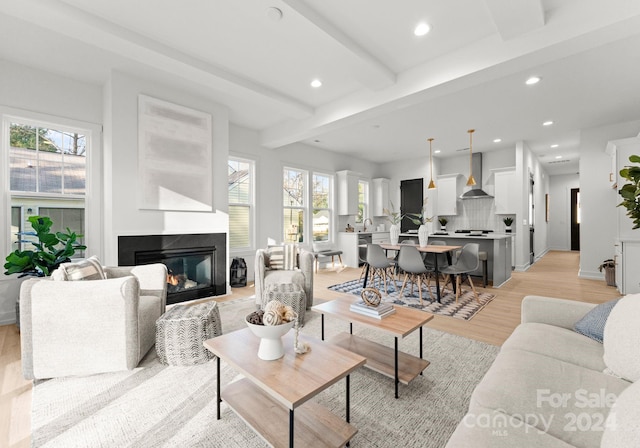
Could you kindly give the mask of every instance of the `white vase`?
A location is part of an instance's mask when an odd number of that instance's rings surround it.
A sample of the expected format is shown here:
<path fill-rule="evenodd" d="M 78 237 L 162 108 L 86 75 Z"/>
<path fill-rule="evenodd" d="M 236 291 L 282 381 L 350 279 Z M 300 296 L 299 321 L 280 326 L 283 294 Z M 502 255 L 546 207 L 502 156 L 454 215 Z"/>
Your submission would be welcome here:
<path fill-rule="evenodd" d="M 390 233 L 390 241 L 391 245 L 397 245 L 399 241 L 400 227 L 396 224 L 392 224 L 389 231 Z"/>
<path fill-rule="evenodd" d="M 428 243 L 428 241 L 429 229 L 427 225 L 424 224 L 419 226 L 418 232 L 418 236 L 419 246 L 422 247 L 426 247 Z"/>

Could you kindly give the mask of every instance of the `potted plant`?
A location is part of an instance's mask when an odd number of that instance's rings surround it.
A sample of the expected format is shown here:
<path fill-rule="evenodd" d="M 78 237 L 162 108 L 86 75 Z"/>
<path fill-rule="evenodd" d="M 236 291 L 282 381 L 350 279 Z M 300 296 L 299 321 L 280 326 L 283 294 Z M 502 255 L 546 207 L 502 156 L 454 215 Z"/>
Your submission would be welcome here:
<path fill-rule="evenodd" d="M 612 259 L 608 259 L 603 261 L 603 262 L 598 268 L 600 272 L 605 271 L 605 279 L 608 286 L 616 286 L 615 277 L 615 261 Z"/>
<path fill-rule="evenodd" d="M 78 243 L 76 239 L 83 237 L 67 228 L 67 233 L 61 232 L 52 233 L 50 230 L 53 223 L 49 217 L 43 216 L 32 216 L 28 218 L 34 231 L 20 232 L 19 235 L 35 236 L 37 241 L 22 240 L 21 242 L 27 242 L 33 245 L 35 250 L 14 251 L 7 256 L 4 266 L 6 275 L 17 273 L 22 274 L 18 277 L 30 276 L 49 276 L 60 264 L 70 261 L 70 257 L 74 255 L 76 250 L 83 250 L 87 247 Z"/>
<path fill-rule="evenodd" d="M 440 217 L 438 220 L 441 226 L 441 230 L 444 231 L 446 231 L 446 226 L 448 222 L 448 219 L 445 217 Z"/>
<path fill-rule="evenodd" d="M 414 224 L 419 225 L 418 234 L 419 245 L 422 247 L 428 246 L 427 245 L 428 236 L 430 232 L 430 224 L 433 220 L 433 216 L 429 217 L 428 218 L 426 209 L 428 198 L 426 198 L 423 203 L 421 213 L 416 214 L 414 213 L 408 214 L 408 217 Z"/>
<path fill-rule="evenodd" d="M 640 228 L 640 202 L 638 202 L 638 196 L 640 196 L 640 167 L 636 166 L 625 166 L 620 172 L 620 176 L 631 182 L 622 186 L 618 193 L 623 197 L 623 201 L 617 206 L 624 206 L 627 210 L 627 215 L 633 222 L 633 229 L 637 229 Z M 628 160 L 633 163 L 640 163 L 640 156 L 636 155 L 631 155 Z"/>
<path fill-rule="evenodd" d="M 511 233 L 511 226 L 513 222 L 513 218 L 511 217 L 505 217 L 503 220 L 504 223 L 506 227 L 505 228 L 505 232 L 507 233 Z"/>
<path fill-rule="evenodd" d="M 394 245 L 398 244 L 400 230 L 399 225 L 403 217 L 400 213 L 395 211 L 393 203 L 390 200 L 390 209 L 384 208 L 383 211 L 387 219 L 391 224 L 390 229 L 390 244 Z"/>
<path fill-rule="evenodd" d="M 69 229 L 65 232 L 52 233 L 50 230 L 53 223 L 49 217 L 33 216 L 28 218 L 34 231 L 20 232 L 18 236 L 35 236 L 38 241 L 31 241 L 21 240 L 21 242 L 27 242 L 34 246 L 34 250 L 16 250 L 8 255 L 4 266 L 6 276 L 0 286 L 0 300 L 10 307 L 15 306 L 16 314 L 16 323 L 19 329 L 19 294 L 21 283 L 30 276 L 48 276 L 62 263 L 70 261 L 70 257 L 74 255 L 76 250 L 83 250 L 87 247 L 78 243 L 77 239 L 82 237 Z"/>

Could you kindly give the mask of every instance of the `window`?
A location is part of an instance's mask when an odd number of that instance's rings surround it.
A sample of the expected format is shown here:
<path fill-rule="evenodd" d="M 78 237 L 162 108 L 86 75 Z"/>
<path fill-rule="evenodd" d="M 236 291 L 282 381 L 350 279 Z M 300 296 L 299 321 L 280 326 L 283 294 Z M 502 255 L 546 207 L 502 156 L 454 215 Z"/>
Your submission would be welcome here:
<path fill-rule="evenodd" d="M 54 223 L 52 231 L 61 231 L 68 228 L 79 234 L 86 235 L 85 220 L 87 177 L 87 155 L 91 141 L 90 132 L 63 125 L 55 125 L 23 119 L 4 119 L 6 127 L 8 123 L 9 184 L 11 199 L 11 250 L 23 250 L 29 248 L 29 244 L 20 242 L 15 233 L 21 231 L 28 231 L 32 228 L 27 218 L 34 215 L 49 216 Z M 83 257 L 85 253 L 77 252 L 75 257 Z M 85 238 L 79 238 L 80 243 L 85 244 Z"/>
<path fill-rule="evenodd" d="M 254 161 L 235 158 L 230 158 L 228 162 L 228 190 L 229 212 L 229 242 L 231 250 L 246 249 L 252 249 L 253 245 L 254 188 Z"/>
<path fill-rule="evenodd" d="M 291 242 L 304 242 L 304 219 L 307 209 L 307 205 L 306 194 L 307 196 L 306 184 L 307 172 L 289 168 L 285 168 L 283 172 L 283 235 L 284 241 Z"/>
<path fill-rule="evenodd" d="M 332 202 L 332 177 L 325 175 L 313 173 L 312 190 L 313 222 L 312 237 L 313 235 L 313 242 L 325 241 L 329 241 L 333 238 L 330 232 L 332 219 L 332 212 L 331 208 Z"/>
<path fill-rule="evenodd" d="M 358 181 L 358 214 L 356 218 L 355 222 L 361 223 L 369 217 L 369 207 L 368 203 L 369 193 L 369 186 L 368 182 L 362 181 Z"/>

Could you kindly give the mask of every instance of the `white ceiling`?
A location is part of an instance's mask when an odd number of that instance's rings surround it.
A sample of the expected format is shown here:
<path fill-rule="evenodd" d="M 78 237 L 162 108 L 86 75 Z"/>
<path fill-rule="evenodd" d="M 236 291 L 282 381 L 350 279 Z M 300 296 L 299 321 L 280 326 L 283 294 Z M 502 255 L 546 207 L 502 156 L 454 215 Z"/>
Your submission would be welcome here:
<path fill-rule="evenodd" d="M 474 151 L 510 148 L 522 140 L 537 154 L 549 174 L 577 173 L 581 129 L 640 118 L 640 2 L 631 0 L 403 0 L 397 3 L 384 0 L 135 0 L 1 0 L 0 5 L 0 58 L 92 83 L 103 85 L 113 69 L 167 83 L 227 105 L 233 122 L 259 131 L 262 145 L 275 148 L 299 142 L 380 162 L 427 156 L 427 138 L 432 137 L 440 158 L 457 154 L 456 150 L 468 146 L 467 128 L 475 128 Z M 419 39 L 412 30 L 419 21 L 429 22 L 433 31 Z M 282 20 L 273 20 L 268 13 L 270 6 L 282 10 Z M 543 78 L 535 87 L 523 83 L 532 74 Z M 316 77 L 324 84 L 317 90 L 308 85 Z M 542 127 L 544 120 L 554 120 L 553 126 Z"/>

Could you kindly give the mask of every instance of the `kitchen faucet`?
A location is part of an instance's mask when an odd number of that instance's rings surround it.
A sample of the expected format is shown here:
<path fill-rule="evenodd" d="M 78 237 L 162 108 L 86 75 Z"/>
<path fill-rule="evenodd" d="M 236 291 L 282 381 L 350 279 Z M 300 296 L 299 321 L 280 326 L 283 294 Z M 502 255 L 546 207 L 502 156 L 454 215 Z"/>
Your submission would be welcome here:
<path fill-rule="evenodd" d="M 366 224 L 368 220 L 370 224 L 373 225 L 373 223 L 371 219 L 370 218 L 366 218 L 363 223 L 363 232 L 366 232 L 367 229 Z"/>

